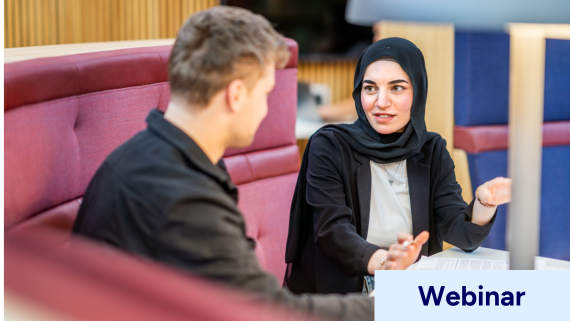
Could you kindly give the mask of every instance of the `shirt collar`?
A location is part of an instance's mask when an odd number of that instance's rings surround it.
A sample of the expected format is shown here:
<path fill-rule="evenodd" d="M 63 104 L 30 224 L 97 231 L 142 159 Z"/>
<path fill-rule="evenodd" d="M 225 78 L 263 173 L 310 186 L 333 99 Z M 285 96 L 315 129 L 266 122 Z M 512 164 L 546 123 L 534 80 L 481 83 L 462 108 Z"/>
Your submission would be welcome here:
<path fill-rule="evenodd" d="M 164 118 L 164 113 L 154 108 L 146 118 L 148 129 L 155 133 L 177 149 L 191 162 L 200 168 L 205 173 L 223 183 L 233 186 L 231 180 L 226 171 L 222 160 L 215 166 L 202 150 L 188 135 Z"/>

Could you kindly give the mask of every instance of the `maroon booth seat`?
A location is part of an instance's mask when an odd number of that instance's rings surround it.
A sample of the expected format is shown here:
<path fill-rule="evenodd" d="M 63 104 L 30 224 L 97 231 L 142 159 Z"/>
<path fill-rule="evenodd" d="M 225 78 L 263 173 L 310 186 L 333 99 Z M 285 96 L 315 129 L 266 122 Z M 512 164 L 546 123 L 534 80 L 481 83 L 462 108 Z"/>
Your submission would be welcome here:
<path fill-rule="evenodd" d="M 86 187 L 94 173 L 109 153 L 122 143 L 146 127 L 145 118 L 152 109 L 166 110 L 169 99 L 169 89 L 167 81 L 167 64 L 171 46 L 141 48 L 109 51 L 39 59 L 5 64 L 5 236 L 7 240 L 16 235 L 45 225 L 63 228 L 68 233 L 49 240 L 51 249 L 67 250 L 70 231 Z M 229 173 L 239 190 L 239 206 L 243 211 L 248 228 L 248 235 L 257 240 L 257 255 L 262 266 L 282 280 L 285 269 L 284 255 L 290 206 L 299 166 L 299 158 L 295 135 L 298 44 L 288 38 L 291 58 L 286 67 L 276 71 L 276 86 L 268 98 L 269 110 L 257 133 L 252 145 L 244 149 L 226 151 L 224 157 Z"/>
<path fill-rule="evenodd" d="M 228 320 L 242 321 L 257 320 L 309 320 L 306 316 L 261 302 L 250 296 L 226 287 L 139 257 L 77 237 L 73 240 L 72 248 L 68 254 L 58 253 L 47 253 L 42 245 L 48 243 L 53 239 L 59 239 L 64 232 L 50 229 L 37 229 L 30 235 L 27 230 L 13 237 L 5 246 L 5 297 L 16 298 L 27 303 L 26 308 L 41 308 L 42 319 L 56 320 L 55 316 L 63 317 L 67 320 L 135 320 L 139 321 L 154 320 L 201 320 L 205 321 Z M 16 313 L 15 308 L 7 305 L 6 313 Z"/>
<path fill-rule="evenodd" d="M 468 153 L 472 154 L 496 150 L 504 150 L 508 149 L 508 125 L 481 125 L 479 126 L 455 126 L 454 131 L 454 147 L 465 150 Z M 556 121 L 552 122 L 543 122 L 543 146 L 553 146 L 570 145 L 570 121 Z"/>

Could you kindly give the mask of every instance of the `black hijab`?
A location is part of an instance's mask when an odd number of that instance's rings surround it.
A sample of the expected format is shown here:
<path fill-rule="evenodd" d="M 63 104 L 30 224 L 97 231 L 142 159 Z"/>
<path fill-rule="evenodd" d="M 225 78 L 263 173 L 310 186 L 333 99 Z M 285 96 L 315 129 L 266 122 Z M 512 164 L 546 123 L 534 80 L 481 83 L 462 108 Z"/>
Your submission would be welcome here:
<path fill-rule="evenodd" d="M 352 124 L 328 125 L 323 127 L 318 131 L 333 131 L 350 145 L 357 152 L 368 157 L 378 163 L 391 163 L 410 158 L 419 152 L 428 138 L 428 134 L 425 123 L 425 108 L 428 86 L 424 58 L 420 50 L 410 41 L 400 38 L 387 38 L 376 42 L 364 50 L 357 62 L 354 79 L 354 89 L 352 94 L 357 112 L 359 118 Z M 409 77 L 413 86 L 413 101 L 411 111 L 411 119 L 403 133 L 395 133 L 387 135 L 378 134 L 368 122 L 360 100 L 363 77 L 368 66 L 383 57 L 390 57 L 396 60 Z M 307 236 L 307 228 L 314 228 L 308 224 L 308 206 L 306 200 L 306 176 L 311 139 L 309 139 L 303 158 L 291 207 L 289 231 L 286 252 L 286 263 L 293 263 L 303 246 Z"/>

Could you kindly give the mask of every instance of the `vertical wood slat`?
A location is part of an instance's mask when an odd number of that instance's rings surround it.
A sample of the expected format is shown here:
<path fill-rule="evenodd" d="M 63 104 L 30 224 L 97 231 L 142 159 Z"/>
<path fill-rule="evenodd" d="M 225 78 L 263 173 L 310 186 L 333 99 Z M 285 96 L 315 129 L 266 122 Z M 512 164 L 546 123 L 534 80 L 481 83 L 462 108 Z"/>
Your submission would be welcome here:
<path fill-rule="evenodd" d="M 67 26 L 66 26 L 68 14 L 66 10 L 67 8 L 67 0 L 57 0 L 58 4 L 58 34 L 59 36 L 58 43 L 62 44 L 69 43 L 66 30 L 68 30 Z"/>
<path fill-rule="evenodd" d="M 91 26 L 90 21 L 90 16 L 88 13 L 90 5 L 91 3 L 92 5 L 93 1 L 94 0 L 86 2 L 85 0 L 80 0 L 80 2 L 83 2 L 81 7 L 85 9 L 80 11 L 80 20 L 82 23 L 84 28 L 82 28 L 78 31 L 81 33 L 81 37 L 83 40 L 83 42 L 92 42 L 89 35 Z"/>
<path fill-rule="evenodd" d="M 167 2 L 166 0 L 161 0 L 163 1 L 159 1 L 159 19 L 158 21 L 160 25 L 159 29 L 160 31 L 159 37 L 162 38 L 166 38 L 168 25 Z"/>
<path fill-rule="evenodd" d="M 22 27 L 21 11 L 20 0 L 13 0 L 14 2 L 14 46 L 17 47 L 21 47 L 23 46 L 22 35 L 22 30 L 21 25 Z"/>
<path fill-rule="evenodd" d="M 49 30 L 48 28 L 49 37 L 50 41 L 49 42 L 50 45 L 54 45 L 58 43 L 57 34 L 57 5 L 56 1 L 50 1 L 48 0 L 49 6 L 49 18 L 50 16 L 49 25 Z"/>
<path fill-rule="evenodd" d="M 111 27 L 112 16 L 111 15 L 111 5 L 110 0 L 98 0 L 103 3 L 101 15 L 104 17 L 103 22 L 102 20 L 103 26 L 102 26 L 104 31 L 102 35 L 102 38 L 99 39 L 99 41 L 109 41 L 112 39 L 112 35 L 113 33 Z"/>
<path fill-rule="evenodd" d="M 133 4 L 133 0 L 125 0 L 125 40 L 133 40 L 134 38 L 134 32 L 133 27 L 134 29 Z"/>
<path fill-rule="evenodd" d="M 4 24 L 5 48 L 89 42 L 148 39 L 170 38 L 175 37 L 176 33 L 187 17 L 194 13 L 219 4 L 220 0 L 6 0 L 4 4 Z"/>
<path fill-rule="evenodd" d="M 96 42 L 96 31 L 97 27 L 96 23 L 97 13 L 96 11 L 97 7 L 97 0 L 84 0 L 84 3 L 88 5 L 88 10 L 82 10 L 85 17 L 85 21 L 87 22 L 87 27 L 83 30 L 87 29 L 86 36 L 85 42 Z"/>
<path fill-rule="evenodd" d="M 30 7 L 30 19 L 32 23 L 32 28 L 31 28 L 34 35 L 33 38 L 33 42 L 36 46 L 38 45 L 42 45 L 43 40 L 41 36 L 42 32 L 41 31 L 41 26 L 42 22 L 40 17 L 39 16 L 39 12 L 41 4 L 41 0 L 31 0 Z"/>
<path fill-rule="evenodd" d="M 57 35 L 56 33 L 57 40 L 57 44 L 64 44 L 72 42 L 71 31 L 69 30 L 72 26 L 72 21 L 70 21 L 70 14 L 71 14 L 69 6 L 69 0 L 56 0 L 57 5 L 56 6 L 56 25 Z"/>
<path fill-rule="evenodd" d="M 180 27 L 181 23 L 180 24 L 182 12 L 181 4 L 181 0 L 177 0 L 175 1 L 174 2 L 174 13 L 173 20 L 172 37 L 176 37 L 177 32 Z"/>
<path fill-rule="evenodd" d="M 47 0 L 42 0 L 41 3 L 41 11 L 40 13 L 42 17 L 42 26 L 40 30 L 43 39 L 42 44 L 45 45 L 49 45 L 51 44 L 50 35 L 50 23 L 52 19 L 50 16 L 49 12 L 50 8 L 49 1 Z"/>
<path fill-rule="evenodd" d="M 132 0 L 132 7 L 133 5 L 132 12 L 133 12 L 132 16 L 133 20 L 132 29 L 133 29 L 132 38 L 134 40 L 141 39 L 141 35 L 140 16 L 141 18 L 140 1 L 138 0 Z"/>
<path fill-rule="evenodd" d="M 28 8 L 28 0 L 21 0 L 21 8 L 20 6 L 21 11 L 20 13 L 22 28 L 21 33 L 22 31 L 22 45 L 25 46 L 30 46 L 29 38 L 30 36 L 29 29 L 28 14 L 27 16 Z"/>
<path fill-rule="evenodd" d="M 6 17 L 4 21 L 5 21 L 5 45 L 4 43 L 5 48 L 9 48 L 13 47 L 14 43 L 13 41 L 14 39 L 14 34 L 13 29 L 14 31 L 13 23 L 14 15 L 12 11 L 13 9 L 13 0 L 6 0 L 5 3 L 5 9 Z"/>
<path fill-rule="evenodd" d="M 160 31 L 159 33 L 160 26 L 158 20 L 159 14 L 160 16 L 159 8 L 157 0 L 147 0 L 147 4 L 148 10 L 147 14 L 148 16 L 148 39 L 156 39 L 160 37 Z"/>
<path fill-rule="evenodd" d="M 83 40 L 82 29 L 82 5 L 83 5 L 82 1 L 73 1 L 74 5 L 73 6 L 72 16 L 73 18 L 71 23 L 72 25 L 71 27 L 73 31 L 73 43 L 79 43 L 84 42 Z"/>
<path fill-rule="evenodd" d="M 168 0 L 168 31 L 166 37 L 172 37 L 171 35 L 175 33 L 174 28 L 175 30 L 175 2 L 177 2 L 177 0 Z"/>
<path fill-rule="evenodd" d="M 35 17 L 35 0 L 26 0 L 27 4 L 27 12 L 26 12 L 28 24 L 29 24 L 29 44 L 32 46 L 38 45 L 37 44 L 36 22 Z"/>

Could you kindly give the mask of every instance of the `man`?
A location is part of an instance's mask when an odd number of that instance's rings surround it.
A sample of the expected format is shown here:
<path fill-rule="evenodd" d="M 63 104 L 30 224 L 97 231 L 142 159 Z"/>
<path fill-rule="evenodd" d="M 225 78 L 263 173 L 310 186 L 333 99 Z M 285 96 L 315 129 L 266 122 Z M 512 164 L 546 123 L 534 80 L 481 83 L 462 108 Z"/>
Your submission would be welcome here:
<path fill-rule="evenodd" d="M 136 254 L 151 258 L 258 295 L 272 302 L 301 311 L 334 319 L 359 320 L 373 320 L 373 299 L 357 295 L 345 296 L 337 295 L 295 295 L 280 287 L 280 282 L 260 268 L 254 252 L 254 241 L 246 237 L 244 220 L 237 206 L 237 191 L 226 171 L 221 158 L 226 148 L 240 148 L 251 144 L 256 130 L 267 113 L 267 97 L 275 83 L 275 67 L 287 63 L 289 54 L 283 39 L 264 18 L 244 10 L 221 6 L 197 13 L 188 19 L 179 32 L 169 60 L 170 103 L 165 115 L 153 110 L 147 118 L 148 127 L 111 153 L 94 176 L 87 190 L 74 227 L 74 232 L 94 238 Z M 404 252 L 394 246 L 383 268 L 403 268 L 403 256 L 416 256 L 425 240 L 419 239 Z"/>

